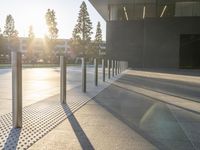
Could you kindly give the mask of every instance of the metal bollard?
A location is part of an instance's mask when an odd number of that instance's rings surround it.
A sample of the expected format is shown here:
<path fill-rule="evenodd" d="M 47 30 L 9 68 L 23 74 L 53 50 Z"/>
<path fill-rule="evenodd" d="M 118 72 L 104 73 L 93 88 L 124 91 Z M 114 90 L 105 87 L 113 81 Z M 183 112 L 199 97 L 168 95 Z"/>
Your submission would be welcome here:
<path fill-rule="evenodd" d="M 119 71 L 121 74 L 121 60 L 119 63 Z"/>
<path fill-rule="evenodd" d="M 12 113 L 13 127 L 16 128 L 21 128 L 22 126 L 22 68 L 21 57 L 21 53 L 16 51 L 13 51 L 11 55 L 12 63 Z"/>
<path fill-rule="evenodd" d="M 103 82 L 105 82 L 105 61 L 106 60 L 102 59 L 102 68 L 103 78 Z"/>
<path fill-rule="evenodd" d="M 117 61 L 118 67 L 118 74 L 120 74 L 120 61 Z"/>
<path fill-rule="evenodd" d="M 117 61 L 115 59 L 115 75 L 117 75 Z"/>
<path fill-rule="evenodd" d="M 123 72 L 122 67 L 122 60 L 120 63 L 120 72 Z"/>
<path fill-rule="evenodd" d="M 66 104 L 66 65 L 65 56 L 60 56 L 60 100 L 62 104 Z"/>
<path fill-rule="evenodd" d="M 110 60 L 107 60 L 108 73 L 108 79 L 110 79 Z"/>
<path fill-rule="evenodd" d="M 111 63 L 112 67 L 112 77 L 114 77 L 114 61 L 113 59 Z"/>
<path fill-rule="evenodd" d="M 118 61 L 115 63 L 117 63 L 116 70 L 118 75 Z"/>
<path fill-rule="evenodd" d="M 123 72 L 123 61 L 121 61 L 121 72 Z"/>
<path fill-rule="evenodd" d="M 94 69 L 95 79 L 94 77 L 95 86 L 98 86 L 98 61 L 96 57 L 94 60 L 94 67 L 95 71 Z"/>
<path fill-rule="evenodd" d="M 123 72 L 125 69 L 125 60 L 123 63 Z"/>
<path fill-rule="evenodd" d="M 82 92 L 86 93 L 84 92 L 86 92 L 86 65 L 85 58 L 82 58 Z"/>

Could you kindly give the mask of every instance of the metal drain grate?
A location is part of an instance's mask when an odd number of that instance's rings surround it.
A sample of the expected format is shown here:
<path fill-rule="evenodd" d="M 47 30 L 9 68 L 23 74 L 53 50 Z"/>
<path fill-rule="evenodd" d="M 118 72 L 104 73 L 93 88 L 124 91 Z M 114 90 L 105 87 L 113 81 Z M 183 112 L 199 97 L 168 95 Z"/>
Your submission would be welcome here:
<path fill-rule="evenodd" d="M 56 96 L 50 99 L 47 99 L 34 104 L 23 108 L 23 129 L 16 129 L 12 128 L 12 115 L 11 113 L 4 115 L 0 117 L 0 149 L 10 150 L 19 149 L 27 149 L 33 144 L 40 139 L 58 125 L 65 119 L 70 115 L 77 110 L 104 89 L 110 85 L 110 83 L 103 83 L 99 86 L 94 88 L 95 87 L 91 85 L 87 85 L 89 90 L 85 94 L 80 91 L 80 87 L 77 87 L 67 92 L 67 105 L 61 105 L 59 102 L 59 95 Z"/>

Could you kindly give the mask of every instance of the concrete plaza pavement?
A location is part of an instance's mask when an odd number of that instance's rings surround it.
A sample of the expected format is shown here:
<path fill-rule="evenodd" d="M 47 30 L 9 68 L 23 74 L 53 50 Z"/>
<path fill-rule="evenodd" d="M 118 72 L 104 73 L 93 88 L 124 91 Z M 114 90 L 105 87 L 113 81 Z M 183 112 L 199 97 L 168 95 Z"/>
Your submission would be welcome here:
<path fill-rule="evenodd" d="M 142 149 L 183 150 L 196 150 L 200 149 L 200 113 L 196 111 L 194 113 L 193 109 L 200 105 L 198 102 L 193 99 L 198 100 L 199 93 L 197 91 L 199 90 L 198 86 L 199 76 L 189 76 L 166 73 L 158 73 L 146 71 L 129 70 L 119 79 L 110 86 L 104 90 L 95 97 L 52 131 L 36 143 L 30 148 L 34 150 L 39 148 L 44 149 L 114 149 Z M 155 88 L 156 86 L 158 90 L 160 85 L 170 85 L 165 87 L 167 89 L 161 88 L 163 92 L 157 91 L 157 94 L 166 94 L 161 96 L 153 95 L 149 96 L 144 86 L 147 86 L 148 80 L 151 81 L 153 77 L 159 80 L 148 87 L 148 92 L 151 91 L 156 92 Z M 144 82 L 140 80 L 140 93 L 129 88 L 138 86 L 133 84 L 138 78 L 133 78 L 136 74 L 142 78 L 145 76 Z M 177 88 L 189 88 L 191 90 L 186 93 L 180 95 L 181 90 L 177 90 Z M 168 92 L 169 87 L 173 87 L 172 93 Z M 186 101 L 187 105 L 182 106 L 182 101 Z M 171 101 L 171 104 L 167 102 L 167 100 Z M 158 100 L 164 97 L 164 100 Z M 169 100 L 167 96 L 171 96 Z M 189 104 L 190 108 L 186 107 Z M 159 84 L 156 83 L 160 80 Z M 176 86 L 172 86 L 173 83 Z M 188 78 L 192 80 L 187 80 Z"/>
<path fill-rule="evenodd" d="M 60 68 L 24 68 L 22 72 L 22 77 L 23 81 L 22 85 L 23 91 L 22 90 L 23 98 L 23 107 L 33 104 L 47 98 L 57 94 L 60 92 Z M 12 70 L 9 68 L 5 68 L 7 69 L 0 69 L 0 115 L 2 115 L 11 112 L 12 110 L 11 105 L 12 107 L 12 78 L 11 74 Z M 73 88 L 81 85 L 81 66 L 69 66 L 71 67 L 67 67 L 67 89 L 69 90 Z M 94 72 L 92 67 L 87 67 L 87 82 L 92 82 L 94 77 L 93 77 Z M 101 69 L 98 70 L 101 72 Z M 101 79 L 101 74 L 100 77 Z"/>
<path fill-rule="evenodd" d="M 34 150 L 39 149 L 95 149 L 143 149 L 147 150 L 152 149 L 159 149 L 166 150 L 170 149 L 175 150 L 196 150 L 200 149 L 200 114 L 198 111 L 199 107 L 199 92 L 200 86 L 199 82 L 200 77 L 198 71 L 190 74 L 189 71 L 179 74 L 176 72 L 164 72 L 144 70 L 126 70 L 119 79 L 115 78 L 117 81 L 108 80 L 104 83 L 101 83 L 99 87 L 103 86 L 103 90 L 97 90 L 97 95 L 86 101 L 71 114 L 67 116 L 68 118 L 58 124 L 35 141 L 33 145 L 29 148 Z M 56 96 L 49 99 L 47 97 L 46 101 L 50 107 L 49 101 L 54 101 L 58 99 Z M 90 91 L 95 90 L 94 86 L 90 86 L 87 88 L 91 89 L 86 93 L 90 95 Z M 84 94 L 74 99 L 83 98 Z M 71 104 L 70 99 L 68 99 L 68 104 Z M 34 105 L 39 105 L 39 101 Z M 76 95 L 81 92 L 73 93 Z M 71 89 L 72 91 L 78 87 Z M 91 79 L 90 84 L 93 84 Z"/>

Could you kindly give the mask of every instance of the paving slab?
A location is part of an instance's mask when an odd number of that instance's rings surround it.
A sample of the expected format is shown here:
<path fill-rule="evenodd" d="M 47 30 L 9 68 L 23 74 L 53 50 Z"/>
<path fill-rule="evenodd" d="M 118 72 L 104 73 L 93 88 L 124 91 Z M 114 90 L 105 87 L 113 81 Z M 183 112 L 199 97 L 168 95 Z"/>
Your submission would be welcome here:
<path fill-rule="evenodd" d="M 157 148 L 150 143 L 150 142 L 146 140 L 141 136 L 121 121 L 115 117 L 109 112 L 94 101 L 90 101 L 66 120 L 57 127 L 52 131 L 41 139 L 31 147 L 28 149 L 32 150 L 43 149 L 47 149 L 52 147 L 59 150 L 66 149 L 96 149 L 103 150 L 117 149 L 119 150 L 124 149 L 129 150 L 127 149 L 133 150 L 131 149 L 138 150 L 153 150 Z"/>
<path fill-rule="evenodd" d="M 85 94 L 80 92 L 81 87 L 76 87 L 68 92 L 67 105 L 61 105 L 58 101 L 60 95 L 56 95 L 27 107 L 24 110 L 24 128 L 21 130 L 15 130 L 11 128 L 11 114 L 7 114 L 0 118 L 1 123 L 0 132 L 1 148 L 8 149 L 26 149 L 28 148 L 33 150 L 44 149 L 84 149 L 88 150 L 93 149 L 103 149 L 107 150 L 114 149 L 123 149 L 148 150 L 159 149 L 166 150 L 170 149 L 183 150 L 197 150 L 200 146 L 199 134 L 200 124 L 200 117 L 197 102 L 182 98 L 134 86 L 116 81 L 119 77 L 123 78 L 123 76 L 118 76 L 111 81 L 108 80 L 97 87 L 95 87 L 91 81 L 88 87 L 89 91 Z M 159 75 L 159 78 L 166 78 L 163 74 L 148 74 L 147 75 L 155 76 Z M 170 75 L 171 80 L 178 80 L 179 76 Z M 193 78 L 188 82 L 193 83 L 198 78 Z M 130 70 L 123 73 L 133 74 Z"/>
<path fill-rule="evenodd" d="M 181 108 L 192 111 L 193 112 L 200 113 L 200 103 L 195 101 L 193 101 L 184 97 L 174 96 L 170 94 L 167 94 L 153 90 L 136 86 L 132 85 L 133 84 L 128 84 L 128 82 L 117 82 L 119 81 L 113 83 L 113 85 L 115 85 L 124 89 L 128 90 L 144 95 L 155 99 L 159 101 L 167 103 Z M 135 74 L 143 76 L 150 76 L 154 78 L 160 78 L 158 77 L 165 78 L 169 78 L 172 80 L 184 80 L 184 82 L 194 82 L 195 84 L 199 82 L 200 77 L 190 77 L 193 79 L 189 81 L 188 76 L 174 75 L 168 75 L 167 77 L 163 76 L 167 74 L 152 73 L 146 73 L 145 71 L 143 75 L 140 71 L 140 73 L 137 72 L 139 71 L 129 70 L 125 73 L 128 74 L 135 75 Z M 157 74 L 161 75 L 159 76 L 157 76 Z M 133 76 L 132 78 L 134 78 Z"/>
<path fill-rule="evenodd" d="M 111 84 L 107 82 L 101 82 L 101 84 L 97 87 L 94 86 L 93 83 L 88 83 L 87 88 L 87 92 L 85 93 L 81 92 L 81 86 L 76 87 L 67 92 L 67 105 L 60 104 L 59 95 L 55 95 L 41 101 L 25 107 L 23 109 L 23 127 L 20 129 L 12 128 L 12 114 L 10 113 L 0 116 L 0 149 L 27 149 L 37 141 L 52 130 L 70 115 L 77 110 L 104 89 Z M 113 81 L 120 77 L 120 75 L 112 80 Z"/>

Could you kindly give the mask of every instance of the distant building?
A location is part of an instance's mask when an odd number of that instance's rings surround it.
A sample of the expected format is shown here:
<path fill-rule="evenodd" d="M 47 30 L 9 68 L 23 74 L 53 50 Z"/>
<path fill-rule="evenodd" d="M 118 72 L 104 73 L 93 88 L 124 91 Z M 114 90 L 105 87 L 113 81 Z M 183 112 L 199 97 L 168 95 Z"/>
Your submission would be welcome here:
<path fill-rule="evenodd" d="M 40 38 L 35 38 L 31 44 L 32 45 L 29 45 L 29 40 L 27 37 L 22 37 L 18 38 L 20 39 L 20 50 L 22 53 L 26 53 L 28 50 L 29 46 L 30 46 L 31 46 L 35 54 L 36 53 L 40 53 L 45 51 L 45 50 L 48 46 L 45 40 L 46 39 Z M 61 50 L 65 52 L 66 54 L 69 48 L 68 43 L 67 45 L 68 41 L 67 39 L 56 39 L 55 50 Z"/>
<path fill-rule="evenodd" d="M 69 49 L 68 42 L 68 40 L 66 39 L 56 39 L 55 41 L 55 45 L 53 49 L 50 51 L 54 53 L 53 57 L 49 55 L 46 54 L 46 53 L 49 49 L 49 45 L 45 38 L 35 38 L 30 42 L 29 38 L 25 37 L 20 37 L 19 40 L 20 40 L 19 49 L 22 53 L 22 57 L 25 63 L 29 63 L 36 62 L 41 63 L 46 62 L 48 63 L 54 61 L 52 62 L 56 62 L 58 60 L 58 56 L 60 52 L 67 54 Z M 28 55 L 29 50 L 30 50 L 32 54 L 30 56 L 30 52 Z"/>

